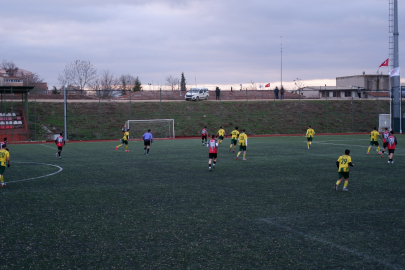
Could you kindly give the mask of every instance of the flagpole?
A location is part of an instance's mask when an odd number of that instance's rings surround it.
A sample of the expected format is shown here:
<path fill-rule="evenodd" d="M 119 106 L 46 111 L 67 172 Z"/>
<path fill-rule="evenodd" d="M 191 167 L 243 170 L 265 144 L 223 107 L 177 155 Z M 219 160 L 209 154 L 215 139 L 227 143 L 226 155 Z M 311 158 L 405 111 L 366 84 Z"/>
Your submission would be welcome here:
<path fill-rule="evenodd" d="M 281 40 L 281 82 L 280 89 L 282 86 L 282 36 L 280 36 Z"/>

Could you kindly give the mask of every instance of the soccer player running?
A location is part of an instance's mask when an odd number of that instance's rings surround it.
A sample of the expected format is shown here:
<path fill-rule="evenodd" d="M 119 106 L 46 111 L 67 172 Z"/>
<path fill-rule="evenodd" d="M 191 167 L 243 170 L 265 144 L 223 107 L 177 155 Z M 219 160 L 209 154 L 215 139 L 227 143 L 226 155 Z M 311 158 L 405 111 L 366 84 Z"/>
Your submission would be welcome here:
<path fill-rule="evenodd" d="M 394 163 L 393 159 L 393 155 L 395 151 L 395 147 L 397 143 L 397 139 L 396 138 L 393 134 L 394 134 L 394 131 L 390 131 L 390 135 L 387 139 L 388 145 L 387 145 L 389 153 L 389 159 L 388 164 L 392 164 Z"/>
<path fill-rule="evenodd" d="M 383 134 L 383 147 L 382 151 L 381 158 L 383 158 L 384 153 L 388 145 L 388 144 L 387 140 L 390 135 L 389 130 L 388 132 L 388 128 L 385 128 L 385 130 Z"/>
<path fill-rule="evenodd" d="M 209 146 L 209 171 L 211 171 L 211 163 L 214 168 L 215 168 L 216 163 L 217 159 L 217 155 L 218 143 L 215 139 L 215 134 L 212 134 L 212 138 L 208 141 L 207 146 L 208 148 Z M 213 160 L 213 164 L 212 162 Z"/>
<path fill-rule="evenodd" d="M 336 192 L 338 189 L 338 185 L 342 182 L 344 178 L 345 180 L 344 186 L 342 190 L 344 191 L 348 191 L 347 186 L 348 186 L 349 176 L 349 166 L 354 167 L 354 165 L 352 162 L 350 155 L 350 150 L 346 149 L 344 155 L 340 156 L 336 162 L 336 164 L 338 168 L 339 179 L 336 183 L 334 189 Z"/>
<path fill-rule="evenodd" d="M 315 131 L 312 129 L 310 125 L 309 125 L 307 130 L 306 133 L 307 141 L 307 145 L 308 149 L 309 149 L 312 143 L 313 137 L 315 135 Z"/>
<path fill-rule="evenodd" d="M 239 135 L 238 127 L 235 127 L 235 131 L 234 129 L 231 133 L 232 137 L 231 138 L 231 146 L 230 144 L 229 152 L 230 152 L 233 146 L 233 154 L 235 151 L 237 142 Z"/>
<path fill-rule="evenodd" d="M 375 126 L 374 129 L 370 134 L 370 146 L 368 148 L 367 155 L 369 155 L 369 153 L 373 145 L 377 145 L 378 155 L 379 155 L 383 154 L 380 152 L 380 147 L 378 142 L 378 138 L 376 137 L 380 137 L 381 140 L 382 138 L 377 130 L 377 129 Z"/>
<path fill-rule="evenodd" d="M 236 160 L 238 160 L 238 158 L 241 152 L 243 151 L 243 159 L 244 161 L 247 160 L 246 157 L 247 139 L 247 135 L 245 133 L 245 129 L 243 129 L 239 136 L 238 140 L 239 142 L 239 151 L 237 155 Z"/>
<path fill-rule="evenodd" d="M 151 132 L 150 134 L 151 129 L 147 129 L 149 130 L 143 135 L 144 145 L 144 154 L 148 155 L 149 153 L 150 146 L 153 145 L 153 137 Z"/>
<path fill-rule="evenodd" d="M 217 133 L 219 141 L 218 145 L 219 143 L 219 146 L 222 142 L 224 138 L 225 135 L 226 137 L 226 133 L 225 131 L 222 127 L 221 125 L 220 128 Z"/>
<path fill-rule="evenodd" d="M 207 128 L 205 125 L 204 127 L 201 131 L 202 141 L 202 146 L 206 145 L 207 143 L 207 129 L 205 128 Z"/>
<path fill-rule="evenodd" d="M 56 144 L 58 148 L 58 152 L 56 153 L 56 157 L 60 157 L 58 158 L 61 159 L 61 155 L 62 149 L 65 144 L 65 140 L 63 136 L 63 132 L 61 132 L 59 136 L 55 139 L 55 144 Z"/>
<path fill-rule="evenodd" d="M 1 148 L 3 149 L 0 149 L 0 180 L 2 187 L 5 187 L 6 185 L 4 181 L 4 173 L 6 165 L 7 163 L 7 167 L 10 167 L 10 159 L 9 150 L 8 152 L 5 148 Z"/>
<path fill-rule="evenodd" d="M 119 150 L 117 149 L 125 144 L 126 145 L 125 152 L 129 152 L 128 148 L 129 132 L 130 129 L 128 128 L 126 132 L 124 134 L 122 139 L 121 140 L 121 144 L 117 146 L 116 145 L 116 150 Z"/>

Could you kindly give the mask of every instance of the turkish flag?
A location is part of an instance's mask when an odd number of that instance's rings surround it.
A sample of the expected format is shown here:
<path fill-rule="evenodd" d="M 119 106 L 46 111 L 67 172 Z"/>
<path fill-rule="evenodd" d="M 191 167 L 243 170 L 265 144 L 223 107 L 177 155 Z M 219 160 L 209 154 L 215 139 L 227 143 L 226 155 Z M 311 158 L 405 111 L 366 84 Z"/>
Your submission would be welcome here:
<path fill-rule="evenodd" d="M 388 57 L 379 67 L 384 66 L 388 66 L 389 61 Z"/>
<path fill-rule="evenodd" d="M 264 86 L 266 87 L 270 87 L 270 83 L 268 83 Z"/>

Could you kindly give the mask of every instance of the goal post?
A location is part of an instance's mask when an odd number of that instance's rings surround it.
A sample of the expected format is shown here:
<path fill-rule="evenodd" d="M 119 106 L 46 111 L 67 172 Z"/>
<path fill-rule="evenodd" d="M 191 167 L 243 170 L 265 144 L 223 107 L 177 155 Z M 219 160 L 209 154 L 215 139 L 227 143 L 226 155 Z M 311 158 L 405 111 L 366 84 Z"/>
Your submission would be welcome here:
<path fill-rule="evenodd" d="M 175 138 L 174 119 L 147 119 L 145 120 L 127 120 L 125 123 L 126 128 L 130 130 L 130 139 L 138 138 L 142 138 L 142 135 L 150 128 L 154 138 Z"/>

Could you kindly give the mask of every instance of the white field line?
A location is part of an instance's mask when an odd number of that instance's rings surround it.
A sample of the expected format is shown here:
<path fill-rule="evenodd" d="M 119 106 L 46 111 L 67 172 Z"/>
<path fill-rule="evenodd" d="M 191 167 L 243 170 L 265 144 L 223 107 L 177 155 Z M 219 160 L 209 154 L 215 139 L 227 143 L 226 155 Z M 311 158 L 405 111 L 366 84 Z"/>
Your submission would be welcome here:
<path fill-rule="evenodd" d="M 47 145 L 43 144 L 39 144 L 45 147 L 47 147 L 55 150 L 56 149 L 57 151 L 57 148 L 51 147 Z"/>
<path fill-rule="evenodd" d="M 272 219 L 269 219 L 263 218 L 259 220 L 280 228 L 294 233 L 310 239 L 314 241 L 320 242 L 320 243 L 334 247 L 346 252 L 353 254 L 359 257 L 362 257 L 368 260 L 376 262 L 387 267 L 393 268 L 396 269 L 400 269 L 401 267 L 396 266 L 389 263 L 385 261 L 380 260 L 376 258 L 360 252 L 355 251 L 340 245 L 327 241 L 317 237 L 314 237 L 310 235 L 300 231 L 294 229 L 290 227 L 284 226 L 271 220 Z"/>
<path fill-rule="evenodd" d="M 37 177 L 30 178 L 19 180 L 5 182 L 8 183 L 12 183 L 26 181 L 42 178 L 54 175 L 60 173 L 63 169 L 63 168 L 57 165 L 51 164 L 42 163 L 28 162 L 15 162 L 18 163 L 32 164 L 43 165 L 52 166 L 57 168 L 60 169 L 56 172 L 49 174 Z"/>

